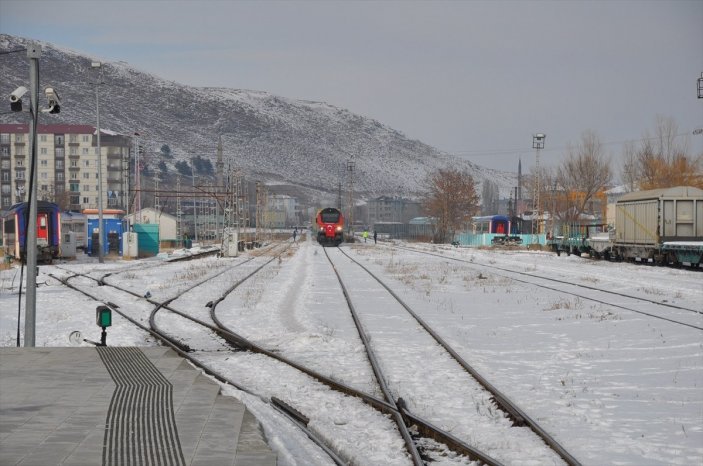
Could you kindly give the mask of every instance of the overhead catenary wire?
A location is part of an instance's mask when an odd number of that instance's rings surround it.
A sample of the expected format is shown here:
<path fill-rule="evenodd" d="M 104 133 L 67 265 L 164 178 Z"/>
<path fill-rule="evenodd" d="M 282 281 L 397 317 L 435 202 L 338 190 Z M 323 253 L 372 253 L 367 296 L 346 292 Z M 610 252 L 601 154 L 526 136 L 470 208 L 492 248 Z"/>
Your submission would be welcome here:
<path fill-rule="evenodd" d="M 532 152 L 526 147 L 522 148 L 508 149 L 498 149 L 478 150 L 474 149 L 460 150 L 445 150 L 446 153 L 462 158 L 478 157 L 515 156 L 527 155 Z M 650 137 L 646 138 L 638 138 L 621 141 L 613 141 L 600 143 L 604 146 L 608 146 L 619 145 L 634 142 L 654 141 L 660 139 L 660 137 Z M 567 145 L 541 149 L 542 152 L 563 152 L 571 147 Z M 691 131 L 674 135 L 675 138 L 692 135 Z"/>

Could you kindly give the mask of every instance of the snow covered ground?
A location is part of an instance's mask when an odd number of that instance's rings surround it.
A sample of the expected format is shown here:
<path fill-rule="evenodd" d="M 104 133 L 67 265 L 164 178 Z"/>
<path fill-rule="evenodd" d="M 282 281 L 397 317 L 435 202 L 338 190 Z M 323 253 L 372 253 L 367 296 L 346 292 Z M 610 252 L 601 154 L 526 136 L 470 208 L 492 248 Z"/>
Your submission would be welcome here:
<path fill-rule="evenodd" d="M 482 250 L 426 245 L 408 245 L 465 262 L 370 243 L 343 244 L 343 250 L 381 277 L 487 379 L 517 403 L 584 465 L 703 465 L 703 330 L 703 314 L 669 308 L 660 311 L 693 324 L 686 326 L 594 301 L 589 296 L 604 300 L 598 291 L 580 290 L 581 298 L 525 283 L 498 268 L 569 281 L 703 311 L 703 272 L 601 262 L 540 252 Z M 352 386 L 379 395 L 372 374 L 331 267 L 319 245 L 308 240 L 297 243 L 292 250 L 234 292 L 217 306 L 218 317 L 240 335 Z M 48 275 L 67 276 L 69 270 L 97 277 L 113 272 L 105 281 L 164 300 L 210 276 L 214 277 L 171 305 L 178 309 L 206 319 L 205 303 L 219 297 L 228 283 L 245 274 L 246 265 L 228 270 L 247 255 L 232 259 L 209 259 L 161 266 L 162 259 L 105 262 L 77 261 L 40 267 L 37 294 L 37 346 L 68 346 L 71 331 L 80 331 L 85 338 L 99 340 L 100 329 L 95 326 L 95 302 L 69 289 Z M 460 400 L 441 376 L 445 370 L 447 380 L 458 377 L 452 370 L 433 366 L 435 378 L 417 386 L 397 365 L 412 351 L 417 358 L 433 361 L 438 347 L 395 316 L 387 300 L 373 291 L 360 269 L 339 256 L 332 260 L 357 291 L 351 297 L 392 375 L 391 389 L 400 393 L 411 390 L 410 408 L 427 418 L 448 419 L 455 424 L 443 427 L 510 465 L 561 464 L 559 458 L 548 456 L 538 444 L 523 443 L 521 430 L 502 431 L 500 415 L 492 428 L 470 432 L 472 422 L 451 421 L 451 411 L 490 411 L 490 406 L 467 390 Z M 410 464 L 392 422 L 354 399 L 342 397 L 291 368 L 258 354 L 225 352 L 217 341 L 204 341 L 201 331 L 191 342 L 199 357 L 259 395 L 283 398 L 311 418 L 310 428 L 326 435 L 355 465 Z M 282 465 L 332 464 L 312 443 L 258 398 L 229 387 L 224 391 L 243 400 L 261 421 Z M 0 346 L 15 346 L 17 329 L 19 268 L 0 271 Z M 152 305 L 83 279 L 75 282 L 146 321 Z M 155 345 L 152 338 L 115 314 L 107 339 L 109 345 Z M 611 295 L 610 302 L 649 312 L 654 305 Z M 468 464 L 462 460 L 437 454 L 438 464 Z M 424 344 L 427 348 L 425 357 L 419 351 Z"/>

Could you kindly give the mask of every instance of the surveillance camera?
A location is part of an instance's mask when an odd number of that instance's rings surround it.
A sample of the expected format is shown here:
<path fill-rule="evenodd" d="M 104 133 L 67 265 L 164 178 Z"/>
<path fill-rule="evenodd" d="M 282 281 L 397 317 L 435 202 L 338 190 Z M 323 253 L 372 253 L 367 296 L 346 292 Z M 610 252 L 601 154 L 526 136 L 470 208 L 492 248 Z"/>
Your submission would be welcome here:
<path fill-rule="evenodd" d="M 50 87 L 46 87 L 45 89 L 45 93 L 46 97 L 49 102 L 55 102 L 60 104 L 60 99 L 58 94 L 54 88 Z"/>
<path fill-rule="evenodd" d="M 27 93 L 28 89 L 25 86 L 21 86 L 16 89 L 10 94 L 11 110 L 14 112 L 22 111 L 22 97 Z"/>
<path fill-rule="evenodd" d="M 60 107 L 61 103 L 60 98 L 58 94 L 54 88 L 50 87 L 45 87 L 45 94 L 48 101 L 48 105 L 49 105 L 48 109 L 45 109 L 46 112 L 54 114 L 55 113 L 60 113 Z"/>
<path fill-rule="evenodd" d="M 28 91 L 27 87 L 21 86 L 16 89 L 10 94 L 10 102 L 14 103 L 20 101 L 24 95 L 28 92 Z"/>

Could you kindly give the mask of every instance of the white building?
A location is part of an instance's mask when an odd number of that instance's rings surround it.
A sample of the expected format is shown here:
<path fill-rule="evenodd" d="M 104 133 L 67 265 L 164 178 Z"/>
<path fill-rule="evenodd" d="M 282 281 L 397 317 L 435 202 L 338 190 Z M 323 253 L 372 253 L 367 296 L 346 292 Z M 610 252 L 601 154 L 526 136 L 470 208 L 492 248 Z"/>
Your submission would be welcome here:
<path fill-rule="evenodd" d="M 151 208 L 141 208 L 138 218 L 134 212 L 124 217 L 129 223 L 131 225 L 135 223 L 158 224 L 159 226 L 159 241 L 177 241 L 177 219 L 173 215 Z"/>

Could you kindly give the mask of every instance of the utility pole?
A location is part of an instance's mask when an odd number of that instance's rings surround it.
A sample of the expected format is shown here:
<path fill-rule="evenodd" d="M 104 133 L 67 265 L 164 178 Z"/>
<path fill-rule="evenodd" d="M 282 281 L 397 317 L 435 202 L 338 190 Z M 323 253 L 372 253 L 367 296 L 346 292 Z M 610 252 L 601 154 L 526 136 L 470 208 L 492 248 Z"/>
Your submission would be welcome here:
<path fill-rule="evenodd" d="M 182 228 L 181 223 L 182 219 L 181 204 L 180 194 L 181 184 L 181 178 L 180 173 L 177 177 L 176 198 L 177 227 L 177 233 L 176 233 L 178 245 L 182 244 L 181 238 Z"/>
<path fill-rule="evenodd" d="M 196 197 L 195 188 L 195 176 L 194 159 L 191 155 L 191 163 L 192 185 L 193 204 L 194 234 L 194 239 L 197 244 L 198 241 L 198 236 L 197 213 Z"/>
<path fill-rule="evenodd" d="M 347 161 L 347 170 L 349 173 L 349 233 L 352 238 L 353 236 L 353 226 L 354 204 L 354 173 L 355 163 L 352 159 Z"/>

